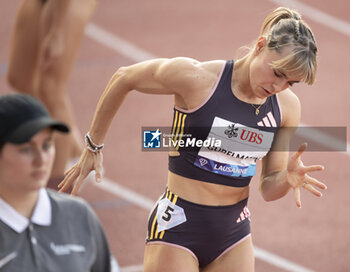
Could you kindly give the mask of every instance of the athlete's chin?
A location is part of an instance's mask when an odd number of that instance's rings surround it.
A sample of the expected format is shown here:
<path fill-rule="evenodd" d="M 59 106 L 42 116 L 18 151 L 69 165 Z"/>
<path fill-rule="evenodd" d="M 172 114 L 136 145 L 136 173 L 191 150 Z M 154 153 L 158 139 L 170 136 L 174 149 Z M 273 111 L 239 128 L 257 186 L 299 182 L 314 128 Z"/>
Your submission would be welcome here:
<path fill-rule="evenodd" d="M 265 99 L 270 96 L 273 95 L 271 92 L 266 89 L 262 87 L 258 87 L 255 92 L 256 97 L 260 98 L 261 99 Z"/>
<path fill-rule="evenodd" d="M 260 99 L 264 99 L 269 96 L 267 93 L 261 91 L 257 91 L 256 93 L 255 91 L 255 96 Z"/>

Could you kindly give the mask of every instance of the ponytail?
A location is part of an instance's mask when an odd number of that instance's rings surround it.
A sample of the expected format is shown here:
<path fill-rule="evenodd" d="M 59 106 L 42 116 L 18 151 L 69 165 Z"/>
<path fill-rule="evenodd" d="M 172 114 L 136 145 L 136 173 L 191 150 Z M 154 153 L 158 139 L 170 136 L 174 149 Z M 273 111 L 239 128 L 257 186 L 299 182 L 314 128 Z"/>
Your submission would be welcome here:
<path fill-rule="evenodd" d="M 285 7 L 279 7 L 269 14 L 265 19 L 260 31 L 260 36 L 262 36 L 266 33 L 270 31 L 273 26 L 277 24 L 280 20 L 285 19 L 294 19 L 295 21 L 299 21 L 301 20 L 301 16 L 298 12 Z"/>
<path fill-rule="evenodd" d="M 316 55 L 317 53 L 317 48 L 314 36 L 309 26 L 301 19 L 301 15 L 297 11 L 284 7 L 279 7 L 270 13 L 266 18 L 260 30 L 260 36 L 264 36 L 266 38 L 267 46 L 270 50 L 274 50 L 280 53 L 285 47 L 289 47 L 292 49 L 290 55 L 272 63 L 273 68 L 276 69 L 283 70 L 285 74 L 300 78 L 310 85 L 311 85 L 315 82 L 317 67 Z"/>

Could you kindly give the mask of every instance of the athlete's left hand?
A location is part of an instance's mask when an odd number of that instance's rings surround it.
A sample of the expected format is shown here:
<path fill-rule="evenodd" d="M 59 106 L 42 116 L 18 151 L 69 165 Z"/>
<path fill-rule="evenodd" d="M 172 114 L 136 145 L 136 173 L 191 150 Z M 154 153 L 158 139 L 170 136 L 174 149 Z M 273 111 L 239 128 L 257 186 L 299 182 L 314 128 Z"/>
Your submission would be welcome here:
<path fill-rule="evenodd" d="M 311 172 L 324 170 L 324 166 L 318 165 L 305 166 L 301 160 L 301 156 L 307 147 L 307 143 L 303 143 L 298 149 L 291 157 L 288 163 L 287 170 L 287 181 L 294 190 L 294 195 L 297 207 L 301 208 L 300 188 L 303 188 L 315 195 L 315 196 L 319 197 L 323 196 L 321 192 L 314 187 L 325 190 L 328 187 L 323 183 L 314 178 L 311 177 L 307 174 Z"/>

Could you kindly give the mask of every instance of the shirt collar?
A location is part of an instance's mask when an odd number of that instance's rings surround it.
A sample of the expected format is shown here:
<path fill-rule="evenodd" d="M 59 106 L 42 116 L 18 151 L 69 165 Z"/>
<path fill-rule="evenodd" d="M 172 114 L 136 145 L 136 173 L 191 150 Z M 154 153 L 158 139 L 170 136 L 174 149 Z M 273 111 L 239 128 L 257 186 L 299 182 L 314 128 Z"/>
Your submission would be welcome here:
<path fill-rule="evenodd" d="M 4 223 L 11 227 L 13 230 L 19 233 L 23 232 L 27 227 L 29 225 L 29 223 L 31 221 L 32 222 L 38 225 L 47 226 L 51 225 L 52 212 L 51 202 L 47 192 L 46 189 L 42 188 L 39 190 L 38 200 L 34 209 L 33 214 L 30 221 L 28 219 L 16 211 L 12 206 L 11 206 L 0 197 L 0 218 Z"/>

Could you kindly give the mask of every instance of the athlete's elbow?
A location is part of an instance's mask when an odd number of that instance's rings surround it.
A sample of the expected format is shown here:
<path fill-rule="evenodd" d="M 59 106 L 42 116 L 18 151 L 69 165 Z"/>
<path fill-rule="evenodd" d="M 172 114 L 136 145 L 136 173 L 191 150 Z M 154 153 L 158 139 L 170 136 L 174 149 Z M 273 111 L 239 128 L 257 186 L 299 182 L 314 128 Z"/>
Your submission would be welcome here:
<path fill-rule="evenodd" d="M 28 88 L 28 82 L 26 82 L 26 88 L 24 87 L 25 85 L 21 83 L 23 82 L 17 74 L 12 72 L 13 71 L 8 71 L 6 75 L 7 83 L 13 88 L 17 91 L 21 92 L 25 92 L 25 89 Z"/>
<path fill-rule="evenodd" d="M 276 192 L 272 191 L 271 188 L 265 188 L 267 187 L 263 185 L 265 184 L 260 184 L 259 189 L 261 195 L 264 200 L 264 201 L 269 202 L 274 201 L 280 198 L 282 197 L 278 195 L 277 196 Z"/>
<path fill-rule="evenodd" d="M 117 85 L 118 87 L 126 92 L 128 92 L 132 90 L 132 88 L 130 82 L 130 78 L 128 74 L 127 69 L 126 67 L 120 67 L 113 75 L 110 81 L 110 84 L 113 85 Z"/>
<path fill-rule="evenodd" d="M 275 201 L 283 197 L 288 193 L 286 192 L 281 192 L 277 190 L 273 190 L 271 187 L 269 190 L 265 189 L 266 190 L 260 188 L 260 192 L 264 200 L 264 201 L 268 202 Z"/>
<path fill-rule="evenodd" d="M 269 202 L 274 201 L 280 198 L 281 197 L 277 197 L 270 194 L 261 194 L 264 200 L 264 201 Z"/>
<path fill-rule="evenodd" d="M 114 81 L 125 82 L 128 76 L 127 67 L 122 67 L 118 68 L 116 72 L 113 75 L 111 79 L 111 81 Z"/>
<path fill-rule="evenodd" d="M 270 196 L 272 195 L 266 192 L 260 187 L 259 190 L 261 195 L 264 200 L 264 201 L 269 202 L 274 200 L 272 196 Z"/>

